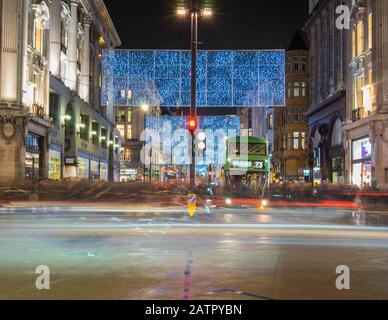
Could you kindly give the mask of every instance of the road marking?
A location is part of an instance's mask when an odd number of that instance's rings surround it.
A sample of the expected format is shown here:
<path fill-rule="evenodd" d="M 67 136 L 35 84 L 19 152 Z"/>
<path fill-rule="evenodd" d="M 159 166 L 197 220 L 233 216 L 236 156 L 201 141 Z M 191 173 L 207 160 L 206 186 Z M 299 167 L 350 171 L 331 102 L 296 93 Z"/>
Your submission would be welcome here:
<path fill-rule="evenodd" d="M 274 300 L 274 299 L 267 297 L 258 295 L 253 293 L 249 293 L 237 290 L 231 289 L 221 289 L 223 290 L 211 291 L 213 292 L 208 292 L 207 295 L 214 295 L 228 293 L 234 293 L 238 295 L 241 295 L 254 298 L 261 300 Z"/>

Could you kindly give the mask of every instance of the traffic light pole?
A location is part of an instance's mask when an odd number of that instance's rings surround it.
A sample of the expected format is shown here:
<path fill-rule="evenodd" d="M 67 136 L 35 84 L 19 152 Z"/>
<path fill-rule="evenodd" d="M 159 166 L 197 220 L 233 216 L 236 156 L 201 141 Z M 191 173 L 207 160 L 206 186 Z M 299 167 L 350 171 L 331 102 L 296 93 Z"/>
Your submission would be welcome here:
<path fill-rule="evenodd" d="M 191 57 L 192 61 L 191 66 L 191 98 L 190 117 L 196 117 L 197 112 L 196 111 L 197 76 L 197 58 L 198 36 L 198 9 L 197 0 L 192 0 L 191 5 Z M 192 142 L 191 151 L 190 177 L 190 182 L 191 186 L 195 186 L 195 169 L 196 165 L 195 142 L 195 132 L 191 130 L 191 138 Z"/>

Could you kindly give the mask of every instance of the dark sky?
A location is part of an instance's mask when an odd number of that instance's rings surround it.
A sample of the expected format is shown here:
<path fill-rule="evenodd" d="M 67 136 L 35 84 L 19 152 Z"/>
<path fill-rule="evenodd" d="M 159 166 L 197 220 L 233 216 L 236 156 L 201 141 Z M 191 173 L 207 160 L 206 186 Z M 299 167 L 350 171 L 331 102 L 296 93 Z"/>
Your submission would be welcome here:
<path fill-rule="evenodd" d="M 201 21 L 199 37 L 203 44 L 199 49 L 287 49 L 295 30 L 302 28 L 308 16 L 308 0 L 206 0 L 212 3 L 214 16 Z M 188 49 L 190 45 L 189 17 L 179 17 L 175 14 L 178 0 L 104 0 L 111 15 L 123 44 L 120 48 L 137 49 Z"/>

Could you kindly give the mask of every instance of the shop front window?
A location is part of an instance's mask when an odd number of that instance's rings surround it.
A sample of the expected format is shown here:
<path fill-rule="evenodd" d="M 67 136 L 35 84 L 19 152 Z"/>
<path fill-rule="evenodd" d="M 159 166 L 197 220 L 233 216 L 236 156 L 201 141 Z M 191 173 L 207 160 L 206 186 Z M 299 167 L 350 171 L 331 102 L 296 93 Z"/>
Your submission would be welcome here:
<path fill-rule="evenodd" d="M 89 179 L 89 159 L 88 159 L 80 157 L 78 158 L 77 177 L 80 179 Z"/>
<path fill-rule="evenodd" d="M 332 183 L 335 184 L 344 184 L 344 158 L 342 157 L 334 157 L 336 158 L 332 158 Z"/>
<path fill-rule="evenodd" d="M 40 163 L 40 155 L 36 153 L 26 152 L 25 163 L 25 171 L 26 179 L 31 180 L 39 179 Z"/>
<path fill-rule="evenodd" d="M 26 146 L 25 169 L 25 175 L 27 179 L 39 179 L 40 175 L 40 168 L 41 148 L 42 142 L 39 136 L 32 133 L 29 133 L 26 139 Z"/>
<path fill-rule="evenodd" d="M 107 163 L 101 162 L 100 165 L 100 180 L 103 181 L 108 181 L 108 167 Z"/>
<path fill-rule="evenodd" d="M 61 160 L 61 152 L 54 150 L 50 149 L 49 154 L 49 169 L 48 176 L 49 180 L 53 180 L 57 181 L 61 180 L 62 176 L 61 169 L 62 171 Z"/>
<path fill-rule="evenodd" d="M 91 160 L 90 163 L 90 179 L 93 180 L 99 180 L 99 171 L 100 173 L 99 162 L 97 161 Z"/>
<path fill-rule="evenodd" d="M 352 146 L 352 183 L 360 188 L 364 188 L 370 186 L 372 181 L 372 163 L 371 159 L 372 155 L 372 147 L 368 137 L 363 139 L 353 141 Z"/>

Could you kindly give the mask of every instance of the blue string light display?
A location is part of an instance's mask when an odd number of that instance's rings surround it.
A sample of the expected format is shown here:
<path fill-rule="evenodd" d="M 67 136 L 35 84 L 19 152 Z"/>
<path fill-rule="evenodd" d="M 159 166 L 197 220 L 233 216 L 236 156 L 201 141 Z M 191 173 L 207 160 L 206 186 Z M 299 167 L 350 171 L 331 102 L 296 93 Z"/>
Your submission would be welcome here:
<path fill-rule="evenodd" d="M 257 51 L 198 51 L 197 107 L 252 107 L 285 106 L 285 52 L 281 50 L 261 50 Z M 139 106 L 146 103 L 151 106 L 174 107 L 190 107 L 190 98 L 191 56 L 189 51 L 168 51 L 164 50 L 152 51 L 128 50 L 109 50 L 104 52 L 103 59 L 103 81 L 102 104 L 118 106 Z"/>

